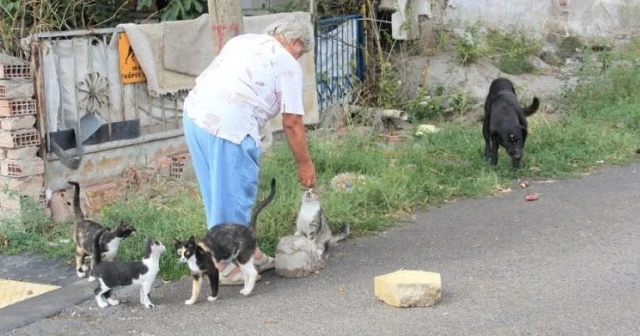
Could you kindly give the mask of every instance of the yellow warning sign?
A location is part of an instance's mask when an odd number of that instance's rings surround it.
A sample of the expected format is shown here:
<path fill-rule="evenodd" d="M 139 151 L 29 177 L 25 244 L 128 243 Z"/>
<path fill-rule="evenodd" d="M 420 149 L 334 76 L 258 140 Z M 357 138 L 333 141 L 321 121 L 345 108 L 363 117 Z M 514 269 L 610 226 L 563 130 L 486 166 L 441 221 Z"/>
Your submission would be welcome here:
<path fill-rule="evenodd" d="M 121 82 L 126 84 L 131 83 L 143 82 L 146 81 L 146 77 L 139 64 L 134 53 L 127 36 L 125 33 L 120 33 L 118 36 L 119 59 Z"/>

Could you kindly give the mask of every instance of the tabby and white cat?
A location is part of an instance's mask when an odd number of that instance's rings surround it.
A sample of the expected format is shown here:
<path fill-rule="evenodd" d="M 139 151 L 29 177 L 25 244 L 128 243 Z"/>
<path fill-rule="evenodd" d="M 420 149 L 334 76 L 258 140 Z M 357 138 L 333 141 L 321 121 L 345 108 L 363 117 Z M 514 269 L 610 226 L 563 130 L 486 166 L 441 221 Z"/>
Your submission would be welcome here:
<path fill-rule="evenodd" d="M 95 234 L 100 230 L 104 228 L 102 225 L 92 220 L 85 218 L 80 205 L 80 186 L 78 182 L 74 181 L 68 181 L 68 183 L 74 186 L 73 207 L 75 215 L 74 236 L 77 275 L 81 278 L 85 277 L 89 268 L 85 263 L 85 257 L 93 255 L 94 241 Z M 127 238 L 135 233 L 136 229 L 129 224 L 123 221 L 119 221 L 114 230 L 107 228 L 105 229 L 109 230 L 102 235 L 99 244 L 100 250 L 104 259 L 111 261 L 115 259 L 120 243 L 123 239 Z M 93 281 L 94 277 L 90 275 L 89 281 Z"/>
<path fill-rule="evenodd" d="M 92 272 L 98 281 L 99 285 L 94 292 L 97 303 L 100 308 L 105 308 L 110 305 L 114 306 L 120 303 L 119 301 L 110 297 L 111 292 L 113 288 L 134 285 L 140 285 L 140 303 L 147 308 L 151 308 L 155 306 L 150 300 L 149 295 L 152 286 L 159 271 L 159 262 L 161 254 L 166 250 L 164 245 L 158 241 L 145 240 L 145 252 L 144 257 L 141 261 L 127 262 L 116 262 L 102 261 L 101 254 L 97 252 L 99 249 L 99 242 L 100 238 L 107 229 L 101 229 L 96 235 L 94 241 L 93 266 Z"/>
<path fill-rule="evenodd" d="M 328 250 L 331 245 L 335 245 L 339 241 L 345 239 L 349 234 L 349 225 L 343 222 L 338 233 L 334 236 L 332 233 L 321 206 L 318 194 L 311 189 L 307 189 L 303 194 L 301 204 L 296 223 L 296 231 L 294 235 L 302 235 L 314 242 L 317 248 L 318 255 L 320 256 Z"/>

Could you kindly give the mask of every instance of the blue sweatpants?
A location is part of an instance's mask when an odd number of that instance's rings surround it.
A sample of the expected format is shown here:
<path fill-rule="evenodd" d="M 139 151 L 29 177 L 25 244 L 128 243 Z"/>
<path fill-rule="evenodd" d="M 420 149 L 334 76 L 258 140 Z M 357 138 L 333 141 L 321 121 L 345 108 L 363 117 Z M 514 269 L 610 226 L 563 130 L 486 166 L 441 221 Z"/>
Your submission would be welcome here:
<path fill-rule="evenodd" d="M 199 186 L 205 209 L 206 219 L 208 228 L 224 223 L 234 223 L 248 225 L 250 220 L 250 212 L 256 198 L 258 189 L 259 161 L 262 152 L 253 138 L 247 135 L 239 145 L 216 136 L 199 127 L 183 112 L 183 130 Z"/>

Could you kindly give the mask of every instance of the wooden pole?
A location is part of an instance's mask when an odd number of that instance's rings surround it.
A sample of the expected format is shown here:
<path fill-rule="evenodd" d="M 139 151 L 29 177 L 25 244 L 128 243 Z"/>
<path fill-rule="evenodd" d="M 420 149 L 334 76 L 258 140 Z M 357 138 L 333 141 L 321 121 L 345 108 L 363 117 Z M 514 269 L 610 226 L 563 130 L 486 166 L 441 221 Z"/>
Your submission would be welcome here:
<path fill-rule="evenodd" d="M 214 56 L 219 54 L 220 51 L 226 42 L 233 37 L 244 33 L 244 29 L 241 2 L 237 0 L 208 0 L 208 9 L 210 26 L 213 32 L 214 40 Z"/>

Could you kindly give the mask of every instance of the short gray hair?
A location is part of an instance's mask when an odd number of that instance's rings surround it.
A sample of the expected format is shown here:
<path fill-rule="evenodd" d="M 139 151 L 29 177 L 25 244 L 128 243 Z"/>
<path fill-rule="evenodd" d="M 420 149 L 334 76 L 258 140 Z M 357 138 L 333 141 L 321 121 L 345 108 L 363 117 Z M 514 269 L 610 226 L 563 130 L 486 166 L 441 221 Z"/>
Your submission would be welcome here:
<path fill-rule="evenodd" d="M 310 23 L 300 19 L 282 19 L 272 23 L 264 30 L 265 34 L 276 36 L 280 36 L 290 43 L 292 43 L 297 39 L 303 43 L 304 53 L 309 52 L 311 47 L 311 32 L 309 28 Z"/>

